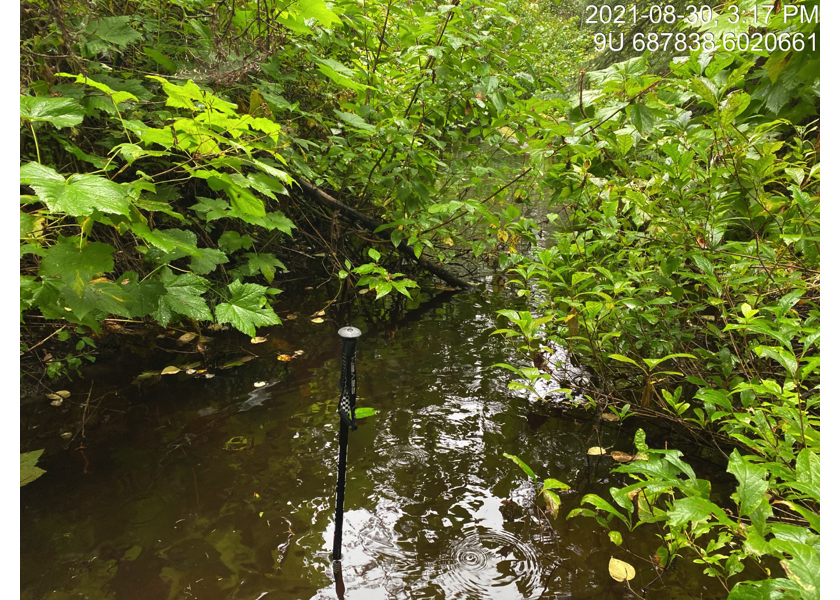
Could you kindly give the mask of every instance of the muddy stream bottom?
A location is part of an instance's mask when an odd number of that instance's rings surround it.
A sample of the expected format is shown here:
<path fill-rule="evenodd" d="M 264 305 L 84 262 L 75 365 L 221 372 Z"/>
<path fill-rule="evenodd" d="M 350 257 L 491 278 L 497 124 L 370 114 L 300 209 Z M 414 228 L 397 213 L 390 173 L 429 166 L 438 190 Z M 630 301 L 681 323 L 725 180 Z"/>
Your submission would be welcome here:
<path fill-rule="evenodd" d="M 378 410 L 350 435 L 344 525 L 343 597 L 350 599 L 422 598 L 463 599 L 578 598 L 615 599 L 635 596 L 607 573 L 611 555 L 631 563 L 637 570 L 635 591 L 649 585 L 646 598 L 720 598 L 726 595 L 686 557 L 660 578 L 653 566 L 615 546 L 593 518 L 565 518 L 587 492 L 609 496 L 608 487 L 626 484 L 611 458 L 587 456 L 587 447 L 599 445 L 633 453 L 633 427 L 602 424 L 599 441 L 591 421 L 562 416 L 508 390 L 509 372 L 489 367 L 500 361 L 516 362 L 509 344 L 491 333 L 497 326 L 495 311 L 517 303 L 511 296 L 476 292 L 429 303 L 392 326 L 371 326 L 364 321 L 312 323 L 306 314 L 270 330 L 265 343 L 252 346 L 244 336 L 219 333 L 233 355 L 259 357 L 227 369 L 211 369 L 212 379 L 181 373 L 145 379 L 138 386 L 125 387 L 142 372 L 196 360 L 195 355 L 174 353 L 147 359 L 125 356 L 112 363 L 106 376 L 71 382 L 72 397 L 59 409 L 44 400 L 22 406 L 22 451 L 47 447 L 39 464 L 47 473 L 21 490 L 21 597 L 27 600 L 322 599 L 341 597 L 334 584 L 331 559 L 338 446 L 337 385 L 341 356 L 337 327 L 351 323 L 364 331 L 358 343 L 358 405 Z M 537 490 L 503 453 L 518 455 L 543 478 L 552 477 L 568 483 L 558 519 L 549 521 L 533 507 Z M 127 389 L 100 401 L 82 436 L 76 427 L 83 417 L 86 396 L 97 397 L 105 379 Z M 659 544 L 652 532 L 622 532 L 635 555 L 649 559 Z M 48 423 L 63 418 L 74 439 L 64 441 Z"/>

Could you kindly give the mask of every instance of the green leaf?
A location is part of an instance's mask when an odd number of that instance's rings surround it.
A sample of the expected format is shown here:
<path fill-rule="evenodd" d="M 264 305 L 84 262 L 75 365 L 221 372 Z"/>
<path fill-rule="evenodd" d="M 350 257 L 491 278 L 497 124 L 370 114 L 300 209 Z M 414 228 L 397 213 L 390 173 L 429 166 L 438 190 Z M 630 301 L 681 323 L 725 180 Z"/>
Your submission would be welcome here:
<path fill-rule="evenodd" d="M 570 489 L 569 485 L 553 478 L 549 478 L 544 481 L 543 486 L 543 490 L 554 489 L 558 489 L 562 491 L 566 491 Z"/>
<path fill-rule="evenodd" d="M 690 522 L 694 523 L 707 521 L 713 513 L 721 509 L 708 500 L 697 497 L 686 497 L 675 501 L 672 508 L 668 513 L 668 523 L 671 528 L 680 528 Z"/>
<path fill-rule="evenodd" d="M 737 488 L 737 498 L 739 506 L 739 515 L 748 516 L 758 507 L 768 489 L 768 483 L 766 479 L 767 472 L 765 468 L 752 463 L 741 457 L 737 450 L 733 450 L 730 456 L 727 471 L 735 476 L 739 484 Z"/>
<path fill-rule="evenodd" d="M 649 133 L 654 128 L 656 121 L 656 114 L 649 108 L 642 104 L 632 104 L 626 107 L 627 114 L 631 122 L 640 134 L 645 135 Z"/>
<path fill-rule="evenodd" d="M 227 231 L 221 235 L 218 241 L 218 245 L 224 252 L 231 253 L 241 249 L 249 249 L 252 247 L 254 240 L 250 235 L 241 235 L 237 232 L 233 231 Z"/>
<path fill-rule="evenodd" d="M 87 32 L 97 36 L 101 39 L 121 47 L 142 39 L 142 34 L 132 28 L 129 24 L 131 16 L 119 16 L 117 17 L 107 17 L 92 21 L 86 29 Z"/>
<path fill-rule="evenodd" d="M 247 253 L 243 256 L 248 260 L 249 271 L 253 274 L 259 271 L 265 278 L 270 285 L 273 281 L 274 277 L 277 268 L 286 271 L 286 266 L 271 253 Z"/>
<path fill-rule="evenodd" d="M 217 323 L 230 323 L 240 331 L 252 337 L 256 335 L 256 327 L 280 324 L 280 320 L 271 308 L 265 307 L 266 301 L 264 293 L 266 288 L 260 285 L 236 281 L 228 286 L 231 297 L 229 302 L 218 304 L 215 310 Z"/>
<path fill-rule="evenodd" d="M 611 541 L 617 546 L 621 546 L 623 539 L 621 533 L 616 531 L 610 531 L 608 535 Z"/>
<path fill-rule="evenodd" d="M 154 60 L 158 64 L 170 73 L 175 73 L 177 70 L 177 65 L 167 56 L 158 50 L 148 47 L 144 47 L 143 52 Z"/>
<path fill-rule="evenodd" d="M 352 79 L 355 74 L 340 63 L 331 59 L 320 59 L 316 58 L 315 60 L 318 64 L 318 69 L 325 75 L 333 81 L 341 86 L 360 91 L 364 91 L 368 86 L 358 83 Z M 342 74 L 347 73 L 348 75 Z"/>
<path fill-rule="evenodd" d="M 20 487 L 21 487 L 33 481 L 45 473 L 45 471 L 36 466 L 37 462 L 44 450 L 45 449 L 41 449 L 30 452 L 20 454 Z"/>
<path fill-rule="evenodd" d="M 368 132 L 375 133 L 376 131 L 376 127 L 368 123 L 358 115 L 335 110 L 334 112 L 344 121 L 354 127 Z"/>
<path fill-rule="evenodd" d="M 378 411 L 372 408 L 366 407 L 355 407 L 355 415 L 356 419 L 366 418 L 374 415 L 378 413 Z"/>
<path fill-rule="evenodd" d="M 89 281 L 98 275 L 112 271 L 114 266 L 112 255 L 115 249 L 110 245 L 100 242 L 92 242 L 80 249 L 75 243 L 62 238 L 60 242 L 47 249 L 39 269 L 39 274 L 45 278 L 60 278 L 62 282 L 74 289 L 80 298 Z"/>
<path fill-rule="evenodd" d="M 84 117 L 84 110 L 76 99 L 68 98 L 61 98 L 20 96 L 20 118 L 35 122 L 48 122 L 59 128 L 75 126 L 82 122 Z"/>
<path fill-rule="evenodd" d="M 74 174 L 67 180 L 53 169 L 31 162 L 20 168 L 21 183 L 28 185 L 35 191 L 41 201 L 53 212 L 61 212 L 74 216 L 87 216 L 98 210 L 105 213 L 128 215 L 130 204 L 129 198 L 124 187 L 103 177 L 87 174 Z"/>
<path fill-rule="evenodd" d="M 227 263 L 228 259 L 227 255 L 223 252 L 219 250 L 207 248 L 198 248 L 199 256 L 193 256 L 190 263 L 190 267 L 193 272 L 198 275 L 207 275 L 216 269 L 217 265 Z"/>
<path fill-rule="evenodd" d="M 626 356 L 618 354 L 610 354 L 608 357 L 621 362 L 629 363 L 633 364 L 641 369 L 643 368 L 634 360 Z"/>
<path fill-rule="evenodd" d="M 531 468 L 519 458 L 517 456 L 503 453 L 504 456 L 512 461 L 520 467 L 526 474 L 530 478 L 536 482 L 537 478 L 535 474 Z"/>
<path fill-rule="evenodd" d="M 207 280 L 191 273 L 187 273 L 175 276 L 168 268 L 164 268 L 161 279 L 166 292 L 159 300 L 158 308 L 153 315 L 162 324 L 166 326 L 172 318 L 172 313 L 181 315 L 198 320 L 212 320 L 212 315 L 205 301 L 201 296 L 209 286 Z"/>

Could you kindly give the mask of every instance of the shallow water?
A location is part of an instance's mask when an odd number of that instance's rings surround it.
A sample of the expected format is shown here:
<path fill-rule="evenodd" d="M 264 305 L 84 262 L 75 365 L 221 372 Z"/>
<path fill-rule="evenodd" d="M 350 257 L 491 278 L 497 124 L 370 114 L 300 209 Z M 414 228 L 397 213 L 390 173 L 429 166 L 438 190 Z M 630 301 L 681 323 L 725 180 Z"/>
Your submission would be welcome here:
<path fill-rule="evenodd" d="M 496 326 L 495 311 L 516 304 L 512 297 L 476 291 L 425 305 L 394 325 L 371 326 L 363 318 L 313 325 L 305 315 L 270 331 L 267 343 L 253 346 L 243 336 L 220 334 L 214 344 L 227 344 L 231 356 L 253 352 L 261 356 L 232 369 L 212 369 L 214 379 L 196 379 L 179 372 L 105 398 L 95 410 L 99 422 L 68 443 L 47 431 L 55 420 L 79 421 L 89 388 L 125 387 L 141 371 L 196 358 L 176 353 L 142 359 L 128 356 L 97 373 L 99 379 L 76 381 L 62 416 L 46 400 L 23 407 L 22 451 L 48 447 L 39 465 L 48 473 L 21 489 L 21 598 L 144 600 L 185 598 L 216 599 L 337 598 L 331 563 L 337 456 L 337 386 L 340 346 L 336 328 L 351 323 L 365 332 L 358 342 L 358 404 L 379 410 L 350 435 L 342 569 L 345 599 L 409 598 L 633 598 L 633 594 L 607 574 L 611 555 L 633 563 L 638 572 L 635 591 L 652 582 L 646 598 L 717 598 L 725 595 L 686 558 L 657 581 L 654 567 L 616 547 L 593 519 L 564 519 L 586 493 L 603 493 L 621 482 L 609 457 L 588 457 L 585 449 L 596 444 L 632 453 L 632 430 L 602 423 L 599 435 L 592 422 L 553 413 L 507 390 L 508 372 L 489 367 L 514 355 L 500 336 L 489 336 Z M 569 484 L 558 519 L 550 521 L 533 507 L 537 490 L 503 453 L 517 454 L 543 478 L 553 477 Z M 659 544 L 649 535 L 624 533 L 634 553 L 648 559 Z M 285 364 L 275 356 L 301 349 L 305 353 Z"/>

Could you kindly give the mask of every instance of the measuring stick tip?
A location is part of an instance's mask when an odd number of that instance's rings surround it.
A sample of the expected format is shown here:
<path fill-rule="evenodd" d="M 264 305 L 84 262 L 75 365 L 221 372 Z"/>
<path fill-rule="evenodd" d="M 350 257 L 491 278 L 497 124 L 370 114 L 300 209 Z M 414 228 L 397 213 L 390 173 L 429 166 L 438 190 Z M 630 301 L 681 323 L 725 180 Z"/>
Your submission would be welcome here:
<path fill-rule="evenodd" d="M 362 334 L 361 330 L 355 327 L 342 327 L 338 332 L 339 336 L 346 339 L 351 339 L 360 337 Z"/>

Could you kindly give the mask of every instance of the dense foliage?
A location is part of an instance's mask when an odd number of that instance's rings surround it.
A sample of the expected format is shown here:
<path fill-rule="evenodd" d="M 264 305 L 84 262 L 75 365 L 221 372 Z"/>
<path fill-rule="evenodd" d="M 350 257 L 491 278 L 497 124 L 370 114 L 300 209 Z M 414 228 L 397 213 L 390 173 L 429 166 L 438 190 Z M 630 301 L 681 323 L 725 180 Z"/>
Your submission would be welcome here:
<path fill-rule="evenodd" d="M 663 570 L 689 551 L 736 598 L 816 598 L 819 593 L 819 55 L 817 21 L 785 18 L 779 2 L 752 29 L 748 18 L 732 24 L 725 15 L 733 5 L 746 15 L 765 8 L 752 0 L 716 6 L 718 21 L 672 26 L 728 40 L 758 32 L 788 42 L 774 50 L 700 49 L 682 55 L 644 52 L 621 62 L 607 51 L 595 56 L 582 2 L 476 2 L 301 0 L 297 2 L 180 0 L 161 6 L 148 0 L 114 3 L 40 0 L 21 4 L 21 284 L 22 360 L 40 360 L 50 375 L 68 374 L 95 348 L 95 335 L 116 318 L 197 330 L 214 321 L 254 336 L 260 326 L 277 325 L 285 272 L 315 257 L 342 292 L 370 289 L 381 302 L 412 294 L 418 284 L 405 256 L 461 270 L 464 262 L 496 265 L 531 306 L 527 311 L 503 311 L 504 330 L 535 366 L 508 365 L 519 377 L 511 386 L 535 390 L 540 379 L 558 388 L 580 387 L 546 364 L 545 356 L 561 345 L 598 380 L 586 393 L 592 404 L 611 405 L 621 420 L 633 414 L 676 423 L 721 455 L 738 488 L 732 498 L 719 499 L 675 450 L 648 449 L 643 431 L 636 435 L 637 460 L 618 466 L 632 484 L 612 491 L 612 501 L 588 495 L 578 511 L 625 535 L 641 524 L 662 522 L 662 546 L 651 560 Z M 524 217 L 521 207 L 538 200 L 553 206 L 546 223 Z M 53 336 L 70 345 L 63 360 L 46 354 L 42 342 Z M 546 479 L 542 495 L 557 515 L 559 480 Z M 768 571 L 766 580 L 743 581 L 739 575 L 749 561 Z M 816 1 L 789 2 L 811 16 Z"/>

